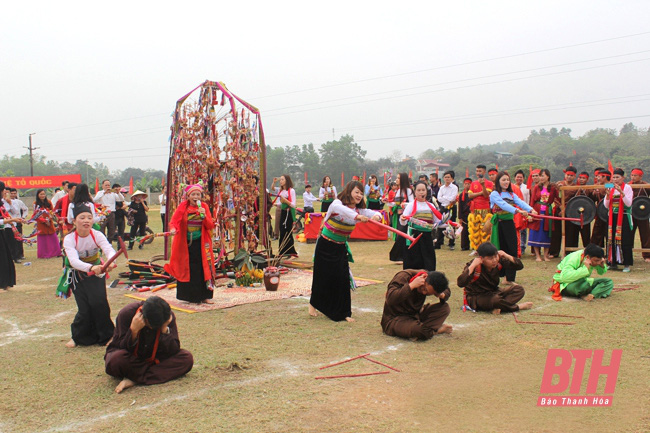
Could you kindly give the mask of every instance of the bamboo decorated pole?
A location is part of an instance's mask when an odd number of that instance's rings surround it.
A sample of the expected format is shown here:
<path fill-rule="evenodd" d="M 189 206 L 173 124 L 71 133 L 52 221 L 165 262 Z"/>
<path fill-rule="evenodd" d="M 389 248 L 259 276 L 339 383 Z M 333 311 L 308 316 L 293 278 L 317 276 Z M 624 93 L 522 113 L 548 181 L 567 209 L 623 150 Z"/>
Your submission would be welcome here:
<path fill-rule="evenodd" d="M 371 219 L 368 219 L 368 222 L 382 227 L 402 237 L 411 241 L 412 242 L 408 249 L 410 249 L 419 241 L 423 234 L 422 233 L 418 236 L 415 238 L 388 225 L 384 224 L 381 223 Z"/>

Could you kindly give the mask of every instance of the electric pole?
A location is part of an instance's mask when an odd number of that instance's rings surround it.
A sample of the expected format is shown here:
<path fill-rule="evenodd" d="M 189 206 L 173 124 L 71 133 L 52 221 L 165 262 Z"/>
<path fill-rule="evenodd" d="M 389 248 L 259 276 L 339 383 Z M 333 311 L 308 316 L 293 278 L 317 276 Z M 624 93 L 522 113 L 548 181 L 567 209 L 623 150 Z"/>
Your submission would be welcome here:
<path fill-rule="evenodd" d="M 30 133 L 29 136 L 29 147 L 23 147 L 29 150 L 30 166 L 30 176 L 34 177 L 33 166 L 33 150 L 39 149 L 37 148 L 33 148 L 32 145 L 32 136 L 36 134 L 34 133 Z"/>

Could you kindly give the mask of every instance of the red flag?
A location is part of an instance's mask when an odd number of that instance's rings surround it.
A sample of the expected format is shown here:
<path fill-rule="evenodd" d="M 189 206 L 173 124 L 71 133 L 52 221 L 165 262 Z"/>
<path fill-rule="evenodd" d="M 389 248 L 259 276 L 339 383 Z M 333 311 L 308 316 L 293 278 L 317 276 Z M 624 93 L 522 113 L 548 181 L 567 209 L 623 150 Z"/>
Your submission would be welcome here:
<path fill-rule="evenodd" d="M 129 194 L 133 194 L 134 191 L 133 186 L 133 176 L 130 177 L 129 186 Z"/>
<path fill-rule="evenodd" d="M 304 173 L 304 179 L 306 185 L 308 182 L 308 175 L 306 171 Z"/>
<path fill-rule="evenodd" d="M 529 165 L 529 175 L 526 184 L 528 189 L 531 190 L 532 188 L 532 181 L 533 183 L 532 174 L 532 165 L 533 164 Z"/>
<path fill-rule="evenodd" d="M 572 166 L 572 162 L 570 160 L 570 166 Z"/>
<path fill-rule="evenodd" d="M 466 166 L 466 178 L 469 178 L 469 170 Z"/>
<path fill-rule="evenodd" d="M 611 162 L 612 161 L 608 159 L 608 167 L 610 174 L 613 174 L 613 170 L 614 170 L 613 166 Z"/>
<path fill-rule="evenodd" d="M 572 151 L 573 155 L 576 155 L 576 150 L 574 150 Z"/>
<path fill-rule="evenodd" d="M 345 187 L 344 176 L 344 172 L 342 172 L 341 175 L 341 183 L 343 189 Z"/>
<path fill-rule="evenodd" d="M 410 169 L 409 174 L 409 178 L 412 179 L 412 172 Z"/>
<path fill-rule="evenodd" d="M 495 167 L 498 172 L 499 169 L 498 164 L 495 164 Z"/>
<path fill-rule="evenodd" d="M 436 167 L 436 176 L 438 176 L 439 172 L 439 167 Z"/>
<path fill-rule="evenodd" d="M 99 190 L 99 182 L 98 178 L 96 178 L 95 188 L 95 192 L 96 194 Z"/>
<path fill-rule="evenodd" d="M 165 177 L 162 177 L 161 180 L 161 184 L 163 188 L 165 185 L 165 179 L 166 181 Z"/>

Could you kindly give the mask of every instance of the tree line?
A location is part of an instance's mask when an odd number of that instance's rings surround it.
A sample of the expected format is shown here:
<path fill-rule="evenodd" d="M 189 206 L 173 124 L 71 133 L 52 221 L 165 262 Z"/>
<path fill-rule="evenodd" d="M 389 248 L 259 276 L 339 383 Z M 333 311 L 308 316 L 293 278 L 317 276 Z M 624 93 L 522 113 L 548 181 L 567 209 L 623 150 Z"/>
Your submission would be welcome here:
<path fill-rule="evenodd" d="M 634 167 L 650 170 L 650 135 L 647 128 L 638 128 L 632 123 L 626 123 L 620 130 L 604 128 L 593 129 L 578 137 L 572 137 L 570 128 L 556 128 L 532 130 L 526 139 L 514 142 L 505 141 L 486 145 L 482 144 L 450 150 L 442 148 L 428 149 L 416 156 L 402 153 L 397 149 L 388 156 L 376 159 L 366 158 L 367 152 L 356 143 L 353 135 L 345 135 L 316 147 L 313 143 L 283 147 L 267 147 L 267 182 L 283 174 L 291 175 L 295 185 L 303 185 L 305 171 L 311 184 L 319 184 L 325 175 L 329 175 L 335 185 L 340 185 L 341 173 L 345 174 L 346 183 L 355 175 L 362 177 L 365 170 L 367 175 L 376 174 L 382 182 L 384 172 L 393 172 L 393 177 L 400 172 L 412 172 L 416 176 L 417 159 L 434 159 L 450 165 L 450 169 L 456 173 L 456 178 L 464 178 L 467 169 L 473 175 L 475 166 L 479 164 L 506 170 L 512 173 L 522 168 L 528 174 L 529 167 L 550 169 L 552 180 L 562 180 L 564 168 L 573 165 L 579 171 L 587 171 L 592 178 L 594 170 L 599 167 L 607 167 L 609 161 L 616 167 L 623 168 L 627 175 Z"/>

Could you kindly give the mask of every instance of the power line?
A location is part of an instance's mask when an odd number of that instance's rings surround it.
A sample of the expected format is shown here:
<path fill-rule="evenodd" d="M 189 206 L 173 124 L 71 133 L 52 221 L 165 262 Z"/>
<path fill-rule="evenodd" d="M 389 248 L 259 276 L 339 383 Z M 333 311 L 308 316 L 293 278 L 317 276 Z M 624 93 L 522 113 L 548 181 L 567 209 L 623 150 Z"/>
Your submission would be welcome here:
<path fill-rule="evenodd" d="M 375 96 L 397 92 L 401 92 L 415 90 L 425 88 L 445 85 L 490 78 L 535 71 L 578 64 L 609 59 L 650 52 L 650 49 L 636 52 L 592 59 L 554 65 L 495 74 L 487 75 L 476 77 L 418 86 L 380 92 L 376 92 L 362 95 L 338 98 L 322 101 L 296 105 L 291 106 L 265 110 L 266 113 L 288 109 L 295 108 L 340 101 L 349 100 L 371 96 Z M 598 65 L 592 68 L 604 67 L 614 65 L 618 65 L 619 63 L 605 65 Z"/>
<path fill-rule="evenodd" d="M 405 126 L 426 123 L 431 123 L 456 120 L 475 119 L 497 116 L 521 114 L 528 114 L 540 112 L 578 108 L 586 108 L 605 105 L 620 104 L 645 101 L 649 100 L 648 98 L 629 101 L 617 101 L 621 99 L 634 98 L 646 96 L 650 96 L 650 93 L 644 94 L 584 101 L 569 102 L 556 104 L 528 107 L 505 110 L 464 114 L 453 116 L 386 123 L 369 125 L 365 125 L 342 127 L 337 128 L 344 131 L 381 128 L 399 126 Z M 266 138 L 279 138 L 330 132 L 330 128 L 329 129 L 317 130 L 266 136 Z M 593 104 L 577 106 L 561 107 L 565 105 L 587 104 L 591 102 L 601 102 L 603 101 L 615 101 L 617 102 L 605 102 L 598 104 Z M 533 111 L 523 111 L 525 110 L 535 110 Z"/>
<path fill-rule="evenodd" d="M 604 39 L 551 48 L 544 49 L 509 55 L 502 56 L 485 59 L 435 67 L 419 70 L 405 72 L 363 79 L 349 81 L 322 86 L 299 90 L 284 92 L 255 98 L 255 100 L 278 96 L 305 92 L 365 82 L 397 77 L 431 71 L 476 64 L 498 60 L 502 60 L 517 57 L 570 48 L 594 44 L 616 40 L 635 37 L 650 34 L 650 32 L 639 33 Z"/>
<path fill-rule="evenodd" d="M 612 66 L 618 66 L 631 63 L 635 63 L 650 60 L 650 58 L 645 58 L 624 62 L 576 69 L 565 71 L 560 71 L 523 77 L 516 77 L 508 79 L 489 82 L 472 84 L 444 89 L 439 89 L 415 93 L 365 100 L 333 105 L 283 113 L 272 114 L 265 117 L 275 117 L 290 114 L 302 113 L 306 112 L 359 104 L 395 99 L 434 93 L 446 92 L 447 91 L 471 88 L 482 86 L 529 79 L 555 75 L 560 75 L 569 73 L 595 69 Z"/>
<path fill-rule="evenodd" d="M 553 124 L 564 125 L 607 121 L 618 120 L 627 120 L 637 118 L 650 117 L 650 114 L 647 115 L 628 116 L 622 117 L 586 120 L 569 122 L 550 122 L 542 124 L 517 126 L 498 128 L 494 128 L 474 130 L 460 131 L 445 132 L 425 134 L 405 136 L 388 137 L 354 140 L 358 142 L 379 141 L 398 139 L 403 139 L 427 137 L 436 136 L 465 134 L 483 132 L 488 132 L 527 128 L 545 127 Z"/>

